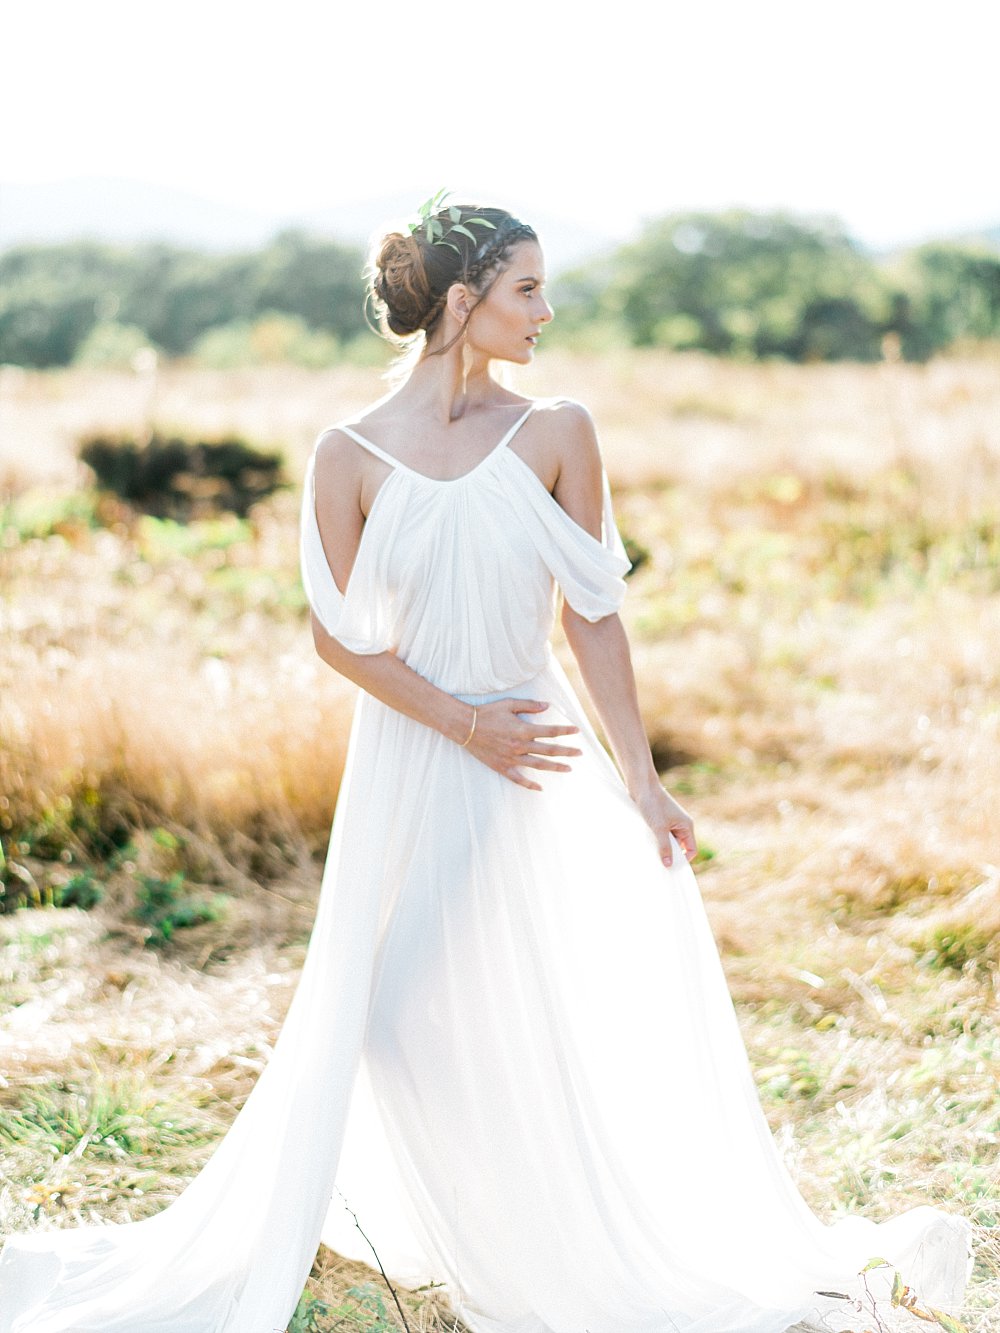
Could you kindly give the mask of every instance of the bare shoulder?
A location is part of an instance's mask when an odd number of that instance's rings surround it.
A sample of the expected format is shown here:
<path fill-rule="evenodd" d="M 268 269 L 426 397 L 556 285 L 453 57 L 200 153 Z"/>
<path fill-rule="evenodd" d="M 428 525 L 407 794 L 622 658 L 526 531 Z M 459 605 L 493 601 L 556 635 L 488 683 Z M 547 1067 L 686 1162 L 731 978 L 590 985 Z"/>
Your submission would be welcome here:
<path fill-rule="evenodd" d="M 564 438 L 591 438 L 596 442 L 596 429 L 591 414 L 585 406 L 576 400 L 565 398 L 538 401 L 535 407 L 535 416 L 550 431 Z"/>
<path fill-rule="evenodd" d="M 323 431 L 316 442 L 315 453 L 317 465 L 322 461 L 323 468 L 327 471 L 348 466 L 359 458 L 362 452 L 357 444 L 344 429 L 334 426 Z"/>
<path fill-rule="evenodd" d="M 543 436 L 547 453 L 554 464 L 557 477 L 564 482 L 569 477 L 577 477 L 585 486 L 601 475 L 602 461 L 595 424 L 589 411 L 583 404 L 571 399 L 558 399 L 548 403 L 540 404 L 536 410 L 540 432 Z"/>
<path fill-rule="evenodd" d="M 573 400 L 561 399 L 541 408 L 541 416 L 547 436 L 547 443 L 555 464 L 555 481 L 551 489 L 553 496 L 563 509 L 582 527 L 598 538 L 601 532 L 603 497 L 603 464 L 594 423 L 590 413 L 583 405 Z"/>
<path fill-rule="evenodd" d="M 321 434 L 316 442 L 314 472 L 317 497 L 348 493 L 357 496 L 363 476 L 364 451 L 343 430 L 332 426 Z"/>

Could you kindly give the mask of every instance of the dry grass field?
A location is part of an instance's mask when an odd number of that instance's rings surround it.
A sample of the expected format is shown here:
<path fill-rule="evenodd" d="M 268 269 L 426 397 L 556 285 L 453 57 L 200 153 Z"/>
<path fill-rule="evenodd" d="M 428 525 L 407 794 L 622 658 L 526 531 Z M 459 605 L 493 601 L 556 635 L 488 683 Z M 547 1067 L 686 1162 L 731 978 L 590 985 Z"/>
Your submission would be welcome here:
<path fill-rule="evenodd" d="M 987 349 L 917 366 L 739 365 L 696 355 L 544 353 L 516 384 L 530 394 L 564 393 L 588 403 L 598 421 L 623 531 L 645 554 L 626 605 L 647 728 L 667 783 L 696 813 L 703 847 L 699 872 L 769 1120 L 808 1200 L 825 1219 L 856 1210 L 877 1218 L 926 1201 L 965 1213 L 975 1224 L 977 1248 L 965 1322 L 982 1333 L 1000 1330 L 1000 1018 L 1000 350 Z M 265 501 L 251 517 L 177 527 L 88 496 L 73 457 L 77 438 L 99 427 L 140 431 L 151 422 L 282 447 L 296 482 L 316 432 L 382 391 L 375 370 L 204 372 L 177 366 L 142 375 L 3 370 L 0 379 L 0 823 L 9 898 L 36 907 L 0 916 L 0 1210 L 4 1227 L 145 1215 L 171 1197 L 204 1159 L 246 1095 L 276 1033 L 304 951 L 345 745 L 353 692 L 314 658 L 297 577 L 295 491 Z M 395 1329 L 393 1305 L 368 1274 L 323 1251 L 293 1329 Z M 412 1328 L 452 1328 L 446 1311 L 428 1295 L 409 1297 Z"/>

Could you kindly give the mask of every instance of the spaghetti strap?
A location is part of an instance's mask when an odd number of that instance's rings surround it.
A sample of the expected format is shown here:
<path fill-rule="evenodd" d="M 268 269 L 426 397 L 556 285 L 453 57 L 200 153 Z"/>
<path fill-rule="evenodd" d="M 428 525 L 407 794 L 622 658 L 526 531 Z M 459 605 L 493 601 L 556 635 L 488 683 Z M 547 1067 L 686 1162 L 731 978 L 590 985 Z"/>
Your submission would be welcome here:
<path fill-rule="evenodd" d="M 339 425 L 333 428 L 346 434 L 367 450 L 393 468 L 405 467 L 400 461 L 351 428 L 345 425 Z"/>
<path fill-rule="evenodd" d="M 410 466 L 381 448 L 349 426 L 338 425 L 329 429 L 342 431 L 367 450 L 397 471 L 407 473 L 437 486 L 448 486 L 467 479 L 477 473 L 491 460 L 501 453 L 533 411 L 537 403 L 532 401 L 494 447 L 490 449 L 484 457 L 470 469 L 454 478 L 435 478 Z"/>
<path fill-rule="evenodd" d="M 510 428 L 507 432 L 487 457 L 490 457 L 492 453 L 499 452 L 507 445 L 534 410 L 536 403 L 532 401 L 525 411 Z"/>

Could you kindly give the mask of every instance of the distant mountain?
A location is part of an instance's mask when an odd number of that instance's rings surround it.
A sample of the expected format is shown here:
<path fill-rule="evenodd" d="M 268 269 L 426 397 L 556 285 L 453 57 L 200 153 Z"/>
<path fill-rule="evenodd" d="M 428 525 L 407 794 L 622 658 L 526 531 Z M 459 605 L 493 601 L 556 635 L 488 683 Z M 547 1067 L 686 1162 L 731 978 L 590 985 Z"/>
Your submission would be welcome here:
<path fill-rule="evenodd" d="M 505 198 L 501 200 L 491 198 L 462 201 L 504 206 L 521 216 L 535 228 L 543 243 L 549 268 L 554 273 L 614 247 L 628 238 L 623 234 L 618 235 L 578 224 L 573 221 L 537 210 L 525 201 Z M 306 215 L 299 223 L 321 233 L 339 236 L 366 244 L 384 227 L 400 225 L 414 213 L 414 200 L 408 196 L 391 195 L 348 204 Z"/>
<path fill-rule="evenodd" d="M 873 248 L 866 250 L 872 259 L 879 263 L 893 259 L 907 251 L 925 244 L 936 243 L 978 246 L 982 245 L 1000 251 L 1000 223 L 994 225 L 940 234 L 925 234 L 912 237 L 898 244 Z"/>
<path fill-rule="evenodd" d="M 78 239 L 94 239 L 126 244 L 142 241 L 162 241 L 214 250 L 255 247 L 267 241 L 276 229 L 274 219 L 163 186 L 118 178 L 78 178 L 39 184 L 5 184 L 0 187 L 0 249 L 21 243 L 54 243 Z"/>
<path fill-rule="evenodd" d="M 982 228 L 950 239 L 963 241 L 984 243 L 996 249 L 1000 249 L 1000 222 L 996 225 Z"/>
<path fill-rule="evenodd" d="M 0 250 L 22 243 L 52 243 L 85 238 L 126 244 L 156 240 L 220 252 L 261 247 L 282 229 L 299 228 L 365 246 L 381 226 L 400 222 L 414 211 L 413 199 L 395 196 L 353 202 L 303 214 L 272 212 L 265 214 L 237 208 L 169 187 L 127 179 L 111 178 L 79 178 L 40 184 L 9 184 L 0 186 Z M 570 220 L 531 211 L 526 215 L 542 236 L 551 270 L 557 272 L 615 245 L 625 238 L 578 225 Z"/>
<path fill-rule="evenodd" d="M 284 228 L 299 228 L 365 246 L 382 225 L 398 223 L 413 213 L 414 201 L 408 196 L 390 195 L 299 213 L 276 208 L 266 213 L 238 208 L 170 187 L 128 179 L 87 177 L 37 184 L 0 185 L 0 251 L 18 243 L 53 243 L 82 238 L 129 244 L 155 240 L 217 252 L 259 248 Z M 551 272 L 556 273 L 628 240 L 625 230 L 615 233 L 535 210 L 522 200 L 503 200 L 504 204 L 523 214 L 536 227 L 544 243 Z M 983 242 L 1000 249 L 1000 221 L 996 224 L 934 239 Z M 868 251 L 874 259 L 886 258 L 919 242 L 913 240 Z"/>

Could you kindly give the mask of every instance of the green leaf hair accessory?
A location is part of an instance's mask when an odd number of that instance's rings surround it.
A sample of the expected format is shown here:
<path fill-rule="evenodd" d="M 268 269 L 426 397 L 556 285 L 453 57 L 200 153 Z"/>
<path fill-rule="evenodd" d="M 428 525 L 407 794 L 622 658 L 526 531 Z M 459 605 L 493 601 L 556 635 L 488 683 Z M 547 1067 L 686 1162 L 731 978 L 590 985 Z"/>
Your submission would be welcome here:
<path fill-rule="evenodd" d="M 425 238 L 429 244 L 448 246 L 461 256 L 461 250 L 449 237 L 456 233 L 465 236 L 476 245 L 480 244 L 479 238 L 469 228 L 474 226 L 496 231 L 496 224 L 489 219 L 476 215 L 468 216 L 463 221 L 461 208 L 451 205 L 446 212 L 452 225 L 446 229 L 441 219 L 435 215 L 443 211 L 445 201 L 451 192 L 442 188 L 419 206 L 417 220 L 406 224 L 411 236 L 422 230 Z"/>

